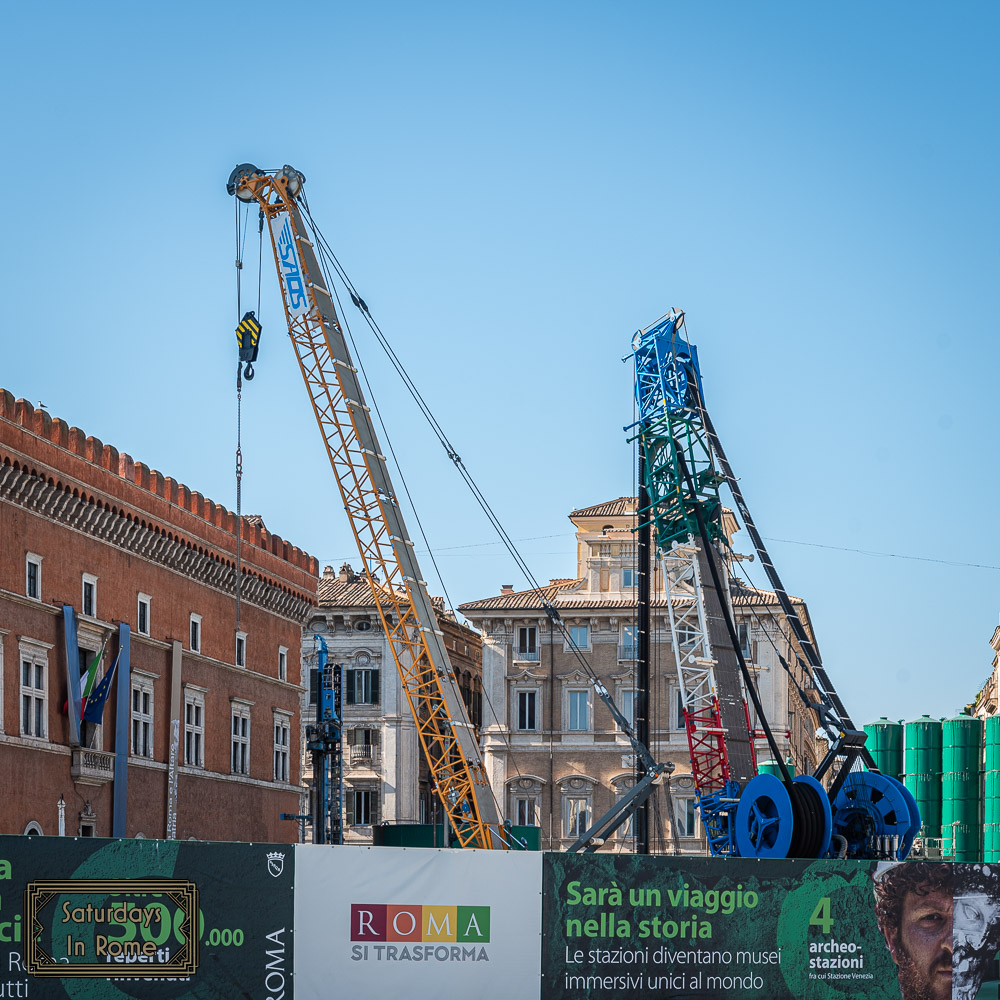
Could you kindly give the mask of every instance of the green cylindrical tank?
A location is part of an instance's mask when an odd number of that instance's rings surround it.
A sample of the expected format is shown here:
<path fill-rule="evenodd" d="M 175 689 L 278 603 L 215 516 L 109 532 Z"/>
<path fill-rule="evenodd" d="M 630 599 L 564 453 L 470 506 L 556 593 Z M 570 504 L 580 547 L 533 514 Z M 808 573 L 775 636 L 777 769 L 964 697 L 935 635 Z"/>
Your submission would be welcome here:
<path fill-rule="evenodd" d="M 994 715 L 985 719 L 985 774 L 983 808 L 984 847 L 983 860 L 989 863 L 1000 863 L 1000 716 Z"/>
<path fill-rule="evenodd" d="M 925 715 L 918 719 L 904 724 L 904 783 L 916 800 L 921 816 L 921 837 L 941 838 L 941 772 L 942 750 L 942 722 Z"/>
<path fill-rule="evenodd" d="M 942 773 L 969 771 L 979 772 L 982 768 L 983 723 L 981 719 L 962 714 L 945 720 L 942 725 Z"/>
<path fill-rule="evenodd" d="M 974 862 L 983 859 L 983 822 L 981 813 L 983 761 L 982 745 L 983 737 L 983 723 L 981 719 L 961 714 L 944 721 L 942 728 L 942 844 L 944 857 L 960 862 Z"/>
<path fill-rule="evenodd" d="M 894 722 L 883 716 L 877 721 L 863 726 L 868 738 L 866 747 L 871 752 L 879 771 L 901 781 L 904 772 L 903 763 L 903 725 L 899 722 Z"/>
<path fill-rule="evenodd" d="M 778 762 L 772 758 L 763 761 L 758 764 L 758 773 L 765 774 L 770 774 L 781 778 L 783 777 Z M 795 764 L 789 756 L 785 762 L 786 768 L 791 776 L 795 777 Z"/>

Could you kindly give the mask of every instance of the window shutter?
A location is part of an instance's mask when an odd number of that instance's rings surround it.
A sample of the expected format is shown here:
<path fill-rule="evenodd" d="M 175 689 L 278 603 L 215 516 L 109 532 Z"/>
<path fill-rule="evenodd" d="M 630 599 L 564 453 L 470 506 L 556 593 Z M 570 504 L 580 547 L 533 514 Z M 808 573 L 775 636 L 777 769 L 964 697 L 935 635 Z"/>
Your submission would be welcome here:
<path fill-rule="evenodd" d="M 380 800 L 379 789 L 376 787 L 370 791 L 370 815 L 372 826 L 377 825 L 380 821 L 379 812 Z"/>
<path fill-rule="evenodd" d="M 380 732 L 377 728 L 370 731 L 371 745 L 376 746 L 380 746 Z"/>
<path fill-rule="evenodd" d="M 350 669 L 346 671 L 346 704 L 351 705 L 355 704 L 355 670 Z"/>
<path fill-rule="evenodd" d="M 353 826 L 355 821 L 354 818 L 355 814 L 354 801 L 354 792 L 350 791 L 345 797 L 346 803 L 346 809 L 347 817 L 346 822 L 348 826 Z"/>
<path fill-rule="evenodd" d="M 372 704 L 380 704 L 380 670 L 371 670 L 371 682 Z"/>
<path fill-rule="evenodd" d="M 348 746 L 352 746 L 356 745 L 356 729 L 351 729 L 347 731 L 347 742 Z"/>

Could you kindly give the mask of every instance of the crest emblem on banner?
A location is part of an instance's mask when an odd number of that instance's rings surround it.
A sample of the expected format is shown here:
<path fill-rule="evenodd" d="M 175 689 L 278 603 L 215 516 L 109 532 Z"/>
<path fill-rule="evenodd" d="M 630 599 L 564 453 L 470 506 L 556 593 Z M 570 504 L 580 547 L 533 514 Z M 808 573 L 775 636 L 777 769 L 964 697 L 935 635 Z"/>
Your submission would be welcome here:
<path fill-rule="evenodd" d="M 267 854 L 267 871 L 274 877 L 279 877 L 283 871 L 284 854 L 280 852 L 271 852 Z"/>

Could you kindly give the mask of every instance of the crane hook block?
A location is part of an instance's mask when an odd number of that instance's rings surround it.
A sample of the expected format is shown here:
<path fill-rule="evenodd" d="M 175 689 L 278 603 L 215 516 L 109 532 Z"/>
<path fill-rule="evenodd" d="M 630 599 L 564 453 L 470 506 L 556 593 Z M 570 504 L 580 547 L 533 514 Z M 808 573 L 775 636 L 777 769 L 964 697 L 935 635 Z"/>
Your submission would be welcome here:
<path fill-rule="evenodd" d="M 236 328 L 236 333 L 239 350 L 239 362 L 245 362 L 244 376 L 248 381 L 253 379 L 254 375 L 252 364 L 257 358 L 260 333 L 262 328 L 253 311 L 247 311 Z"/>

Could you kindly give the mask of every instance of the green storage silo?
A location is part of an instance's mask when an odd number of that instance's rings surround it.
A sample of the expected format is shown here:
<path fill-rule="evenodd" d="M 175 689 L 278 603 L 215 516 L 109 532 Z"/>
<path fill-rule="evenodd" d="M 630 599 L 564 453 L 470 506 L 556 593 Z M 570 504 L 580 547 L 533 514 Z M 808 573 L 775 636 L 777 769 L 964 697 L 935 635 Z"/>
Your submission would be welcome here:
<path fill-rule="evenodd" d="M 881 772 L 901 781 L 904 772 L 903 761 L 903 738 L 904 728 L 901 722 L 894 722 L 883 716 L 878 721 L 864 725 L 864 730 L 868 737 L 866 745 L 873 757 L 876 765 Z"/>
<path fill-rule="evenodd" d="M 983 804 L 984 848 L 983 860 L 992 863 L 1000 862 L 1000 716 L 994 715 L 985 719 L 985 786 Z"/>
<path fill-rule="evenodd" d="M 960 862 L 973 862 L 982 860 L 982 825 L 983 723 L 981 719 L 962 714 L 944 721 L 942 729 L 942 844 L 944 857 Z"/>
<path fill-rule="evenodd" d="M 779 778 L 783 777 L 778 762 L 772 758 L 763 761 L 758 764 L 758 773 L 763 774 L 770 774 Z M 785 759 L 786 769 L 791 776 L 795 777 L 795 764 L 790 756 Z"/>
<path fill-rule="evenodd" d="M 918 719 L 904 724 L 904 783 L 916 800 L 921 816 L 921 837 L 941 838 L 941 792 L 942 724 L 940 720 L 925 715 Z"/>

